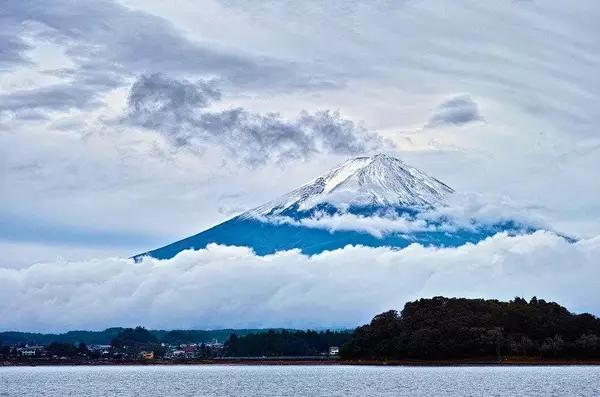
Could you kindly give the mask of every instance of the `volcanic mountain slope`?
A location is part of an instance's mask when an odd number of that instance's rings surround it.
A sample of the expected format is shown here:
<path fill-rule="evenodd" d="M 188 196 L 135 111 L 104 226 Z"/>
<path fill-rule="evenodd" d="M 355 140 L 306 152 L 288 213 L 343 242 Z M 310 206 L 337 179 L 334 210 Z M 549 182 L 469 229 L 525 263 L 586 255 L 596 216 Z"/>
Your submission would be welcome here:
<path fill-rule="evenodd" d="M 295 211 L 305 215 L 315 209 L 325 205 L 338 211 L 343 211 L 353 207 L 358 207 L 378 209 L 397 208 L 403 207 L 416 209 L 434 206 L 442 201 L 449 194 L 455 192 L 450 187 L 415 168 L 408 166 L 398 159 L 384 154 L 380 154 L 370 157 L 359 157 L 347 161 L 327 173 L 276 200 L 249 211 L 241 216 L 261 216 L 284 215 Z"/>
<path fill-rule="evenodd" d="M 205 248 L 209 243 L 250 247 L 259 255 L 271 254 L 280 250 L 299 249 L 306 254 L 314 254 L 343 247 L 347 245 L 384 246 L 402 248 L 414 243 L 438 246 L 457 246 L 470 242 L 475 242 L 502 231 L 513 233 L 529 232 L 533 229 L 512 221 L 485 224 L 472 220 L 466 225 L 453 224 L 447 217 L 439 215 L 437 209 L 444 208 L 448 197 L 454 194 L 454 190 L 442 182 L 392 156 L 380 154 L 369 157 L 359 157 L 347 161 L 325 174 L 279 198 L 246 212 L 200 233 L 157 249 L 135 256 L 136 261 L 147 255 L 159 259 L 169 259 L 184 250 Z"/>

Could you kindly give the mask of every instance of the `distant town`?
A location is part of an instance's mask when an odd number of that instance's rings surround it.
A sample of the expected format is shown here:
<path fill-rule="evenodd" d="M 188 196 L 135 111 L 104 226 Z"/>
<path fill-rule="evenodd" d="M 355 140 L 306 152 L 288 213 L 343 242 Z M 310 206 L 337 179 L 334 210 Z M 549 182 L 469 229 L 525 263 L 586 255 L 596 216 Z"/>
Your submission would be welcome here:
<path fill-rule="evenodd" d="M 69 334 L 54 335 L 58 340 L 45 343 L 52 335 L 11 332 L 0 333 L 8 343 L 0 339 L 0 365 L 98 364 L 113 364 L 186 363 L 235 360 L 257 358 L 263 359 L 289 357 L 319 360 L 337 358 L 340 350 L 336 343 L 341 344 L 348 340 L 350 331 L 249 330 L 240 330 L 232 333 L 224 340 L 212 339 L 208 341 L 191 341 L 194 339 L 213 334 L 222 335 L 231 330 L 207 331 L 150 331 L 142 327 L 135 328 L 114 328 L 96 333 L 87 331 L 75 331 Z M 101 339 L 118 331 L 109 343 L 87 343 L 76 339 Z M 39 343 L 25 341 L 28 337 Z"/>

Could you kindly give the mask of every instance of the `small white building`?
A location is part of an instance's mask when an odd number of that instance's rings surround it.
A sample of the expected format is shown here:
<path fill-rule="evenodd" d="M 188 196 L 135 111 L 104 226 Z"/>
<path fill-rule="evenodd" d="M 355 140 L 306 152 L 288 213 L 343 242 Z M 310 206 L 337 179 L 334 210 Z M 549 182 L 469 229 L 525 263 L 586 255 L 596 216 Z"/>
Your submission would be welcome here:
<path fill-rule="evenodd" d="M 43 346 L 34 345 L 30 346 L 31 345 L 26 345 L 25 347 L 17 348 L 16 350 L 18 355 L 25 357 L 34 357 L 37 355 L 41 355 L 44 351 L 45 353 L 45 347 Z"/>
<path fill-rule="evenodd" d="M 170 355 L 171 357 L 176 358 L 185 358 L 186 352 L 183 350 L 174 350 Z"/>
<path fill-rule="evenodd" d="M 329 355 L 331 356 L 335 356 L 339 355 L 339 347 L 337 346 L 333 346 L 329 347 Z"/>

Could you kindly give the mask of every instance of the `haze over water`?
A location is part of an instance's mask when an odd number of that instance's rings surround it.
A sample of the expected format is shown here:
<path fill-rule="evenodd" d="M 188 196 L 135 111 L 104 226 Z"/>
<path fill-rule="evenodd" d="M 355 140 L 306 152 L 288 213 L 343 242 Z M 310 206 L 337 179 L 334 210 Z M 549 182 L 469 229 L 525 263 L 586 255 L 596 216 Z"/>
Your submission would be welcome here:
<path fill-rule="evenodd" d="M 332 396 L 413 396 L 417 395 L 440 396 L 586 396 L 597 395 L 600 391 L 600 366 L 539 366 L 500 367 L 486 366 L 454 367 L 285 366 L 244 366 L 210 365 L 206 366 L 120 366 L 8 367 L 0 368 L 0 396 L 108 396 Z"/>

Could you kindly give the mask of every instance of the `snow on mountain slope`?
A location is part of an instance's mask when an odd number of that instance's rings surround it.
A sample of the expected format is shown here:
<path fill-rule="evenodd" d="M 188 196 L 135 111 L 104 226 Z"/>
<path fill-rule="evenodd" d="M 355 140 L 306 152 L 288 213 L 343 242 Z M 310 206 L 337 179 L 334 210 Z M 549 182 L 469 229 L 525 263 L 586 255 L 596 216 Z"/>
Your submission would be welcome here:
<path fill-rule="evenodd" d="M 274 201 L 265 204 L 243 214 L 243 217 L 277 215 L 291 208 L 305 211 L 324 203 L 343 209 L 351 205 L 376 206 L 415 207 L 421 208 L 434 206 L 443 201 L 447 195 L 453 193 L 453 189 L 436 179 L 415 168 L 408 166 L 399 159 L 383 154 L 379 154 L 369 157 L 360 157 L 348 160 L 323 176 L 319 177 Z"/>

